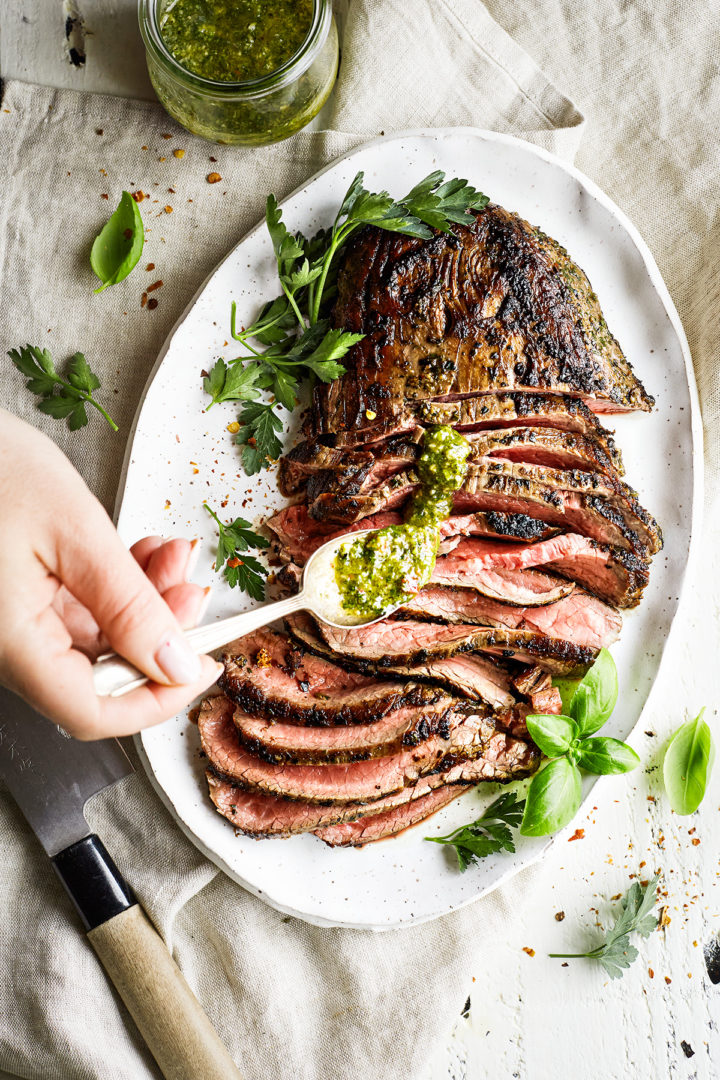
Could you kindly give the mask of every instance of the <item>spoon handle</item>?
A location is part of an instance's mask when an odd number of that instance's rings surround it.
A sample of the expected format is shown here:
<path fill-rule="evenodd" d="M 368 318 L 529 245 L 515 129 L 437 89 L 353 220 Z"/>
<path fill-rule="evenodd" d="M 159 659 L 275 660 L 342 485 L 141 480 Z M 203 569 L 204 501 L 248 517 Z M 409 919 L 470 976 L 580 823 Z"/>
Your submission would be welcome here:
<path fill-rule="evenodd" d="M 291 597 L 255 608 L 249 611 L 187 631 L 185 635 L 196 653 L 205 654 L 292 612 L 303 609 L 306 605 L 305 595 L 301 592 Z M 114 653 L 108 653 L 98 658 L 93 665 L 93 678 L 95 690 L 98 696 L 120 696 L 148 682 L 148 677 L 126 660 Z"/>

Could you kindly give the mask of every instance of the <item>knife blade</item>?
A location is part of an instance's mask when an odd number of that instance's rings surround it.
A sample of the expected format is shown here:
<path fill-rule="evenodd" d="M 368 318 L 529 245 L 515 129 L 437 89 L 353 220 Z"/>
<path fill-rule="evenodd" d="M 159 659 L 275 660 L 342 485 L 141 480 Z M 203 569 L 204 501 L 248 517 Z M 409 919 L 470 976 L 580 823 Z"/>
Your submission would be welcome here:
<path fill-rule="evenodd" d="M 127 1007 L 166 1080 L 241 1080 L 240 1073 L 185 979 L 99 837 L 91 832 L 83 814 L 87 799 L 135 770 L 117 739 L 83 742 L 73 739 L 8 690 L 0 686 L 0 774 L 47 854 L 79 913 L 92 946 Z"/>

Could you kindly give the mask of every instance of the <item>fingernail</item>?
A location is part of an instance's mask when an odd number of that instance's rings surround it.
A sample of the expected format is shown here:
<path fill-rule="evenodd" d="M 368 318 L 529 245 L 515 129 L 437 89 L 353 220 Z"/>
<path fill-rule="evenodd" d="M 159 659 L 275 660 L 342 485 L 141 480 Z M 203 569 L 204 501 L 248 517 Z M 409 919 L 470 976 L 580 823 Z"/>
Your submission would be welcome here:
<path fill-rule="evenodd" d="M 196 567 L 203 542 L 199 539 L 194 539 L 191 543 L 188 558 L 186 564 L 184 577 L 186 582 L 189 581 Z"/>
<path fill-rule="evenodd" d="M 203 597 L 200 604 L 196 618 L 196 625 L 199 625 L 202 621 L 207 611 L 210 602 L 212 591 L 212 586 L 207 586 L 203 591 Z"/>
<path fill-rule="evenodd" d="M 200 659 L 182 634 L 172 634 L 163 640 L 155 654 L 155 661 L 171 683 L 178 685 L 190 684 L 198 679 L 201 673 L 201 666 Z"/>

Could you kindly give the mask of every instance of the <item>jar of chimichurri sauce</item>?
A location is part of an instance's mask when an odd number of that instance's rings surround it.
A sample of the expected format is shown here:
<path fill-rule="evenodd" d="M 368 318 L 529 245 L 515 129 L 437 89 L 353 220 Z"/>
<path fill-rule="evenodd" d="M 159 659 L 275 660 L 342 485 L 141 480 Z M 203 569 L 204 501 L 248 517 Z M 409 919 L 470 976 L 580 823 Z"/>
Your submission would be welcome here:
<path fill-rule="evenodd" d="M 262 145 L 285 139 L 309 123 L 327 100 L 337 75 L 338 41 L 330 0 L 139 0 L 140 28 L 146 48 L 149 75 L 159 99 L 171 116 L 193 133 L 220 143 Z"/>

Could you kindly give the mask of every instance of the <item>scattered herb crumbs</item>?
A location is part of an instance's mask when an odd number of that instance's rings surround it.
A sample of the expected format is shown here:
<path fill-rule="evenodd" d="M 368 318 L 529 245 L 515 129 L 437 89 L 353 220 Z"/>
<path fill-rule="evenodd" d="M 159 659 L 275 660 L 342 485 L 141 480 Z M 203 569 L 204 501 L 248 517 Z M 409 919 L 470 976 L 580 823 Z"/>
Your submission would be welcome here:
<path fill-rule="evenodd" d="M 15 367 L 28 379 L 26 387 L 43 399 L 37 404 L 40 411 L 55 418 L 67 418 L 70 430 L 77 430 L 89 423 L 85 405 L 90 404 L 99 411 L 113 430 L 117 431 L 118 427 L 106 411 L 93 397 L 93 391 L 100 387 L 100 380 L 91 370 L 83 353 L 75 353 L 68 363 L 66 378 L 61 377 L 56 370 L 49 351 L 28 344 L 20 349 L 11 349 L 8 354 Z"/>

